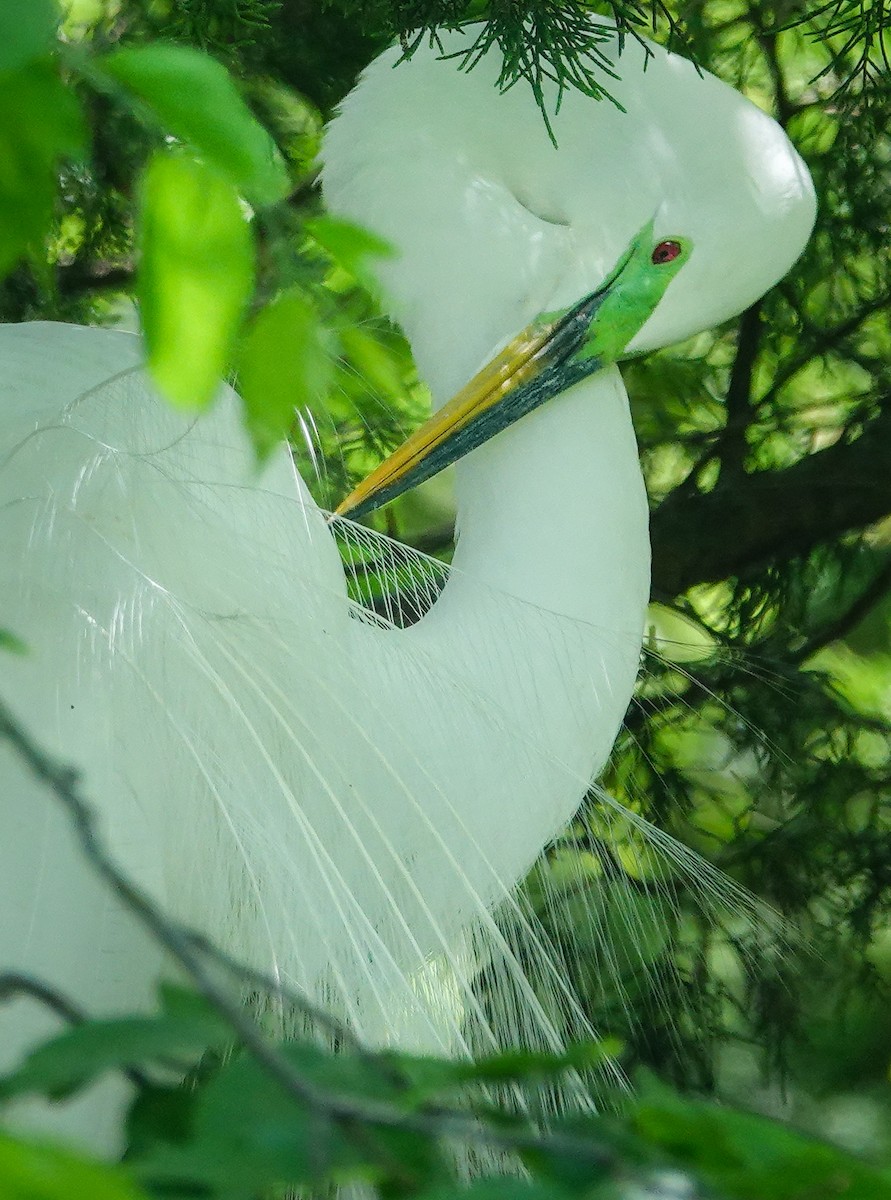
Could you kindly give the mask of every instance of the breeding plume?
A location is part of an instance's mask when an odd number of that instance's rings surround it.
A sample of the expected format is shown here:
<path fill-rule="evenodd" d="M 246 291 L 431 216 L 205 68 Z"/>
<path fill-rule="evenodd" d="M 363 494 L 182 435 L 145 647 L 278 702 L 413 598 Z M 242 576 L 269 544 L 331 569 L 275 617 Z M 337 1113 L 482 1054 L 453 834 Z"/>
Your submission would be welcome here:
<path fill-rule="evenodd" d="M 515 884 L 570 818 L 608 755 L 635 683 L 649 587 L 647 508 L 624 388 L 613 358 L 662 346 L 735 315 L 781 277 L 804 247 L 815 207 L 808 173 L 780 128 L 736 92 L 677 57 L 627 43 L 615 91 L 625 110 L 568 93 L 554 119 L 555 147 L 525 86 L 499 94 L 494 50 L 468 75 L 427 49 L 394 70 L 395 50 L 373 63 L 332 124 L 325 143 L 324 188 L 329 208 L 389 239 L 398 253 L 381 264 L 381 282 L 438 406 L 459 396 L 417 455 L 418 443 L 367 490 L 381 500 L 441 443 L 468 452 L 457 465 L 458 539 L 454 564 L 425 618 L 403 630 L 349 601 L 333 529 L 365 545 L 371 534 L 317 510 L 283 447 L 258 478 L 233 393 L 224 388 L 212 413 L 193 421 L 165 407 L 140 369 L 139 341 L 122 333 L 42 324 L 0 329 L 0 623 L 29 644 L 28 656 L 3 659 L 3 694 L 28 728 L 62 759 L 77 766 L 120 865 L 167 909 L 238 955 L 331 1006 L 367 1039 L 459 1054 L 514 1041 L 548 1046 L 586 1026 L 540 933 L 513 898 Z M 54 803 L 4 747 L 0 759 L 0 964 L 45 977 L 92 1012 L 147 1006 L 163 966 L 160 953 L 88 872 Z M 642 246 L 648 268 L 684 252 L 661 293 L 632 288 L 632 311 L 608 308 Z M 23 1001 L 3 1012 L 0 1045 L 9 1061 L 52 1023 Z M 581 303 L 597 297 L 568 352 L 551 353 Z M 73 1106 L 69 1127 L 97 1132 L 96 1096 Z M 380 538 L 376 554 L 398 571 L 411 556 Z M 603 796 L 604 821 L 636 822 Z M 520 395 L 513 424 L 499 416 Z"/>

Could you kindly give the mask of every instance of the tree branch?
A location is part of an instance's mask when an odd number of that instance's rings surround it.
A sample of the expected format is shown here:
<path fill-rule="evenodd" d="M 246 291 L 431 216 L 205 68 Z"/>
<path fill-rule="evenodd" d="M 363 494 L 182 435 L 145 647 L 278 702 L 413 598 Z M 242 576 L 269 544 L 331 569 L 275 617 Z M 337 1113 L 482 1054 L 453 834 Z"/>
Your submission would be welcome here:
<path fill-rule="evenodd" d="M 83 1024 L 88 1018 L 87 1014 L 77 1006 L 66 996 L 44 981 L 19 972 L 9 971 L 0 974 L 0 1005 L 23 996 L 37 1001 L 67 1024 L 72 1025 Z"/>
<path fill-rule="evenodd" d="M 756 472 L 718 484 L 712 492 L 688 494 L 681 489 L 669 496 L 651 517 L 653 599 L 669 600 L 694 585 L 752 573 L 774 559 L 800 555 L 847 532 L 864 528 L 891 513 L 891 409 L 874 418 L 856 441 L 838 443 L 782 470 Z M 445 549 L 454 537 L 453 526 L 440 526 L 432 538 L 414 547 L 428 551 Z"/>
<path fill-rule="evenodd" d="M 774 559 L 800 555 L 851 530 L 862 528 L 891 514 L 891 410 L 886 410 L 872 421 L 858 440 L 836 444 L 782 470 L 751 474 L 716 487 L 713 492 L 677 498 L 671 495 L 652 516 L 653 572 L 653 595 L 670 598 L 698 583 L 711 582 L 750 573 Z"/>
<path fill-rule="evenodd" d="M 68 299 L 103 291 L 126 291 L 132 289 L 135 283 L 136 273 L 133 265 L 104 263 L 87 263 L 77 261 L 58 267 L 56 272 L 57 284 L 60 295 Z"/>
<path fill-rule="evenodd" d="M 753 373 L 761 339 L 761 302 L 757 301 L 742 314 L 738 329 L 736 353 L 730 375 L 725 404 L 726 423 L 716 449 L 721 465 L 721 478 L 726 482 L 741 479 L 745 472 L 745 461 L 748 449 L 746 434 L 752 417 L 751 390 Z"/>
<path fill-rule="evenodd" d="M 17 972 L 10 971 L 0 974 L 0 1004 L 4 1004 L 21 997 L 26 997 L 36 1001 L 52 1012 L 62 1021 L 71 1026 L 79 1026 L 89 1021 L 89 1015 L 72 1002 L 68 997 L 45 981 L 32 976 Z M 148 1077 L 140 1070 L 132 1067 L 125 1067 L 123 1072 L 135 1086 L 143 1088 L 149 1085 Z"/>
<path fill-rule="evenodd" d="M 793 663 L 803 663 L 822 648 L 844 637 L 856 628 L 884 598 L 891 588 L 891 557 L 873 579 L 846 608 L 789 657 Z"/>

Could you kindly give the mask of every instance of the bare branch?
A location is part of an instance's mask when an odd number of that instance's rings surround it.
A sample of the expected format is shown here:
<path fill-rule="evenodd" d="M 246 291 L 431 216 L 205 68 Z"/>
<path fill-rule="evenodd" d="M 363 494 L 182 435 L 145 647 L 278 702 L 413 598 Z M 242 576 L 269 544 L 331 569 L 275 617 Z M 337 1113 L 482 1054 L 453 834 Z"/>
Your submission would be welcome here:
<path fill-rule="evenodd" d="M 119 871 L 98 838 L 91 809 L 80 794 L 76 772 L 53 761 L 31 738 L 4 703 L 0 702 L 0 739 L 6 739 L 36 777 L 48 787 L 70 816 L 85 857 L 97 874 L 178 963 L 205 998 L 229 1024 L 242 1045 L 295 1102 L 340 1123 L 347 1137 L 367 1143 L 374 1125 L 402 1129 L 436 1139 L 448 1137 L 513 1151 L 533 1148 L 542 1153 L 564 1156 L 591 1170 L 619 1172 L 627 1179 L 633 1178 L 612 1148 L 575 1133 L 543 1133 L 530 1124 L 488 1125 L 467 1111 L 431 1106 L 410 1113 L 389 1102 L 331 1092 L 320 1087 L 295 1068 L 278 1046 L 269 1040 L 239 1002 L 218 984 L 204 962 L 206 940 L 161 915 L 149 899 Z M 646 1190 L 648 1173 L 642 1170 L 634 1180 Z M 386 1147 L 374 1150 L 392 1166 Z"/>
<path fill-rule="evenodd" d="M 0 974 L 0 1005 L 22 996 L 36 1000 L 70 1026 L 84 1023 L 88 1018 L 87 1014 L 62 993 L 44 981 L 22 973 L 9 971 Z"/>
<path fill-rule="evenodd" d="M 797 556 L 853 530 L 861 529 L 891 514 L 891 409 L 872 420 L 857 441 L 840 443 L 816 453 L 783 470 L 753 473 L 723 485 L 720 481 L 712 492 L 679 498 L 670 496 L 652 517 L 653 583 L 655 595 L 672 597 L 698 583 L 717 581 L 754 571 L 774 559 Z"/>

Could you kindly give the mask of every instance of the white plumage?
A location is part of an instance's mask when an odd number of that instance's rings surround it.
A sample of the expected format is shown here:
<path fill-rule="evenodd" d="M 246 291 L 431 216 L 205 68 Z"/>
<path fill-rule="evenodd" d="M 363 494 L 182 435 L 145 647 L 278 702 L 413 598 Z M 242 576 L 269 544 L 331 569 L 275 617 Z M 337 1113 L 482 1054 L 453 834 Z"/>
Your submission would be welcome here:
<path fill-rule="evenodd" d="M 45 325 L 0 328 L 0 623 L 29 643 L 29 657 L 4 660 L 4 694 L 28 727 L 65 760 L 78 765 L 121 866 L 177 916 L 334 1008 L 367 1038 L 455 1052 L 512 1040 L 552 1044 L 585 1022 L 525 916 L 527 947 L 522 965 L 490 914 L 571 816 L 609 751 L 634 686 L 649 585 L 646 503 L 624 389 L 616 369 L 601 372 L 527 417 L 458 465 L 459 539 L 453 569 L 432 611 L 410 630 L 387 628 L 349 603 L 336 545 L 283 448 L 258 477 L 231 391 L 209 415 L 191 423 L 159 402 L 139 369 L 139 343 L 122 333 Z M 627 45 L 616 91 L 628 112 L 569 93 L 554 121 L 555 149 L 524 86 L 496 95 L 494 54 L 467 76 L 426 49 L 394 71 L 392 50 L 370 68 L 326 137 L 325 189 L 330 208 L 383 234 L 400 252 L 380 273 L 436 400 L 443 401 L 500 345 L 540 311 L 567 305 L 596 285 L 634 232 L 656 212 L 656 233 L 692 236 L 696 251 L 637 340 L 636 350 L 661 345 L 735 314 L 784 273 L 801 250 L 814 217 L 808 172 L 779 128 L 731 89 L 656 47 L 645 74 L 639 47 Z M 162 967 L 160 956 L 88 874 L 56 806 L 3 747 L 0 757 L 0 964 L 44 976 L 95 1012 L 146 1005 Z M 22 1002 L 0 1015 L 3 1056 L 10 1061 L 51 1021 Z M 69 1115 L 71 1129 L 97 1138 L 99 1102 L 94 1096 Z M 484 1007 L 471 982 L 480 963 L 502 984 L 494 1009 Z"/>

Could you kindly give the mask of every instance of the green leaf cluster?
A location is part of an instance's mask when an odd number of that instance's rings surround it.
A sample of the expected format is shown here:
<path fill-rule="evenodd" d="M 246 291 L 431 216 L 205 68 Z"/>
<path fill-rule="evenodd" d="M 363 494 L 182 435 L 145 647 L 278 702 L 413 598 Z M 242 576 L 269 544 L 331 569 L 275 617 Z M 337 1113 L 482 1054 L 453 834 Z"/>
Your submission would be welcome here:
<path fill-rule="evenodd" d="M 89 1161 L 71 1151 L 65 1151 L 46 1143 L 26 1141 L 0 1133 L 0 1192 L 6 1200 L 146 1200 L 146 1195 L 122 1170 Z"/>
<path fill-rule="evenodd" d="M 54 36 L 59 14 L 53 3 L 40 4 L 20 24 L 10 3 L 0 10 L 9 26 L 8 50 L 0 66 L 0 116 L 6 115 L 0 137 L 0 275 L 15 280 L 14 270 L 26 256 L 36 277 L 48 281 L 46 258 L 64 264 L 47 285 L 63 309 L 64 273 L 81 276 L 102 241 L 117 259 L 94 280 L 130 275 L 145 340 L 148 366 L 159 389 L 179 406 L 198 408 L 209 405 L 225 377 L 240 374 L 248 428 L 263 455 L 291 431 L 296 406 L 314 403 L 325 394 L 339 358 L 349 363 L 350 351 L 323 327 L 335 318 L 325 278 L 339 261 L 344 274 L 367 279 L 364 257 L 387 250 L 374 240 L 319 217 L 303 226 L 287 201 L 312 159 L 306 142 L 317 143 L 317 122 L 307 104 L 270 84 L 258 90 L 258 106 L 275 110 L 290 156 L 289 160 L 247 102 L 230 71 L 203 50 L 171 41 L 139 40 L 108 52 L 95 52 L 101 38 L 57 42 Z M 137 156 L 120 185 L 139 196 L 134 232 L 110 230 L 117 222 L 106 184 L 100 210 L 93 214 L 84 194 L 101 186 L 103 127 L 97 123 L 89 143 L 87 113 L 121 119 L 138 129 Z M 72 210 L 53 231 L 60 160 L 75 183 Z M 286 371 L 268 371 L 270 340 L 285 350 Z M 402 390 L 402 377 L 392 376 L 391 386 Z M 121 241 L 132 242 L 122 262 Z"/>
<path fill-rule="evenodd" d="M 79 105 L 53 68 L 51 60 L 59 14 L 54 0 L 37 0 L 24 7 L 7 3 L 0 7 L 0 277 L 8 272 L 29 249 L 39 248 L 50 226 L 56 191 L 56 165 L 61 156 L 76 157 L 84 153 L 86 132 Z"/>
<path fill-rule="evenodd" d="M 13 1200 L 62 1200 L 62 1196 L 122 1200 L 201 1196 L 211 1200 L 245 1200 L 282 1194 L 282 1189 L 361 1185 L 382 1196 L 501 1198 L 617 1200 L 661 1192 L 673 1179 L 674 1194 L 744 1200 L 878 1200 L 891 1195 L 891 1175 L 831 1146 L 759 1117 L 682 1097 L 648 1079 L 623 1119 L 591 1116 L 560 1121 L 546 1129 L 530 1115 L 493 1110 L 486 1097 L 493 1082 L 519 1088 L 589 1066 L 615 1049 L 594 1044 L 573 1047 L 563 1055 L 512 1053 L 469 1063 L 343 1047 L 337 1055 L 310 1040 L 277 1046 L 284 1074 L 273 1071 L 241 1047 L 222 1054 L 234 1034 L 199 997 L 168 987 L 156 1015 L 83 1023 L 35 1050 L 18 1071 L 0 1081 L 0 1104 L 24 1095 L 70 1096 L 110 1070 L 127 1070 L 137 1086 L 129 1117 L 131 1151 L 123 1168 L 111 1169 L 43 1144 L 0 1136 L 0 1194 Z M 188 1086 L 162 1081 L 172 1067 L 181 1070 L 193 1067 Z M 461 1162 L 472 1154 L 480 1178 L 461 1183 Z"/>

